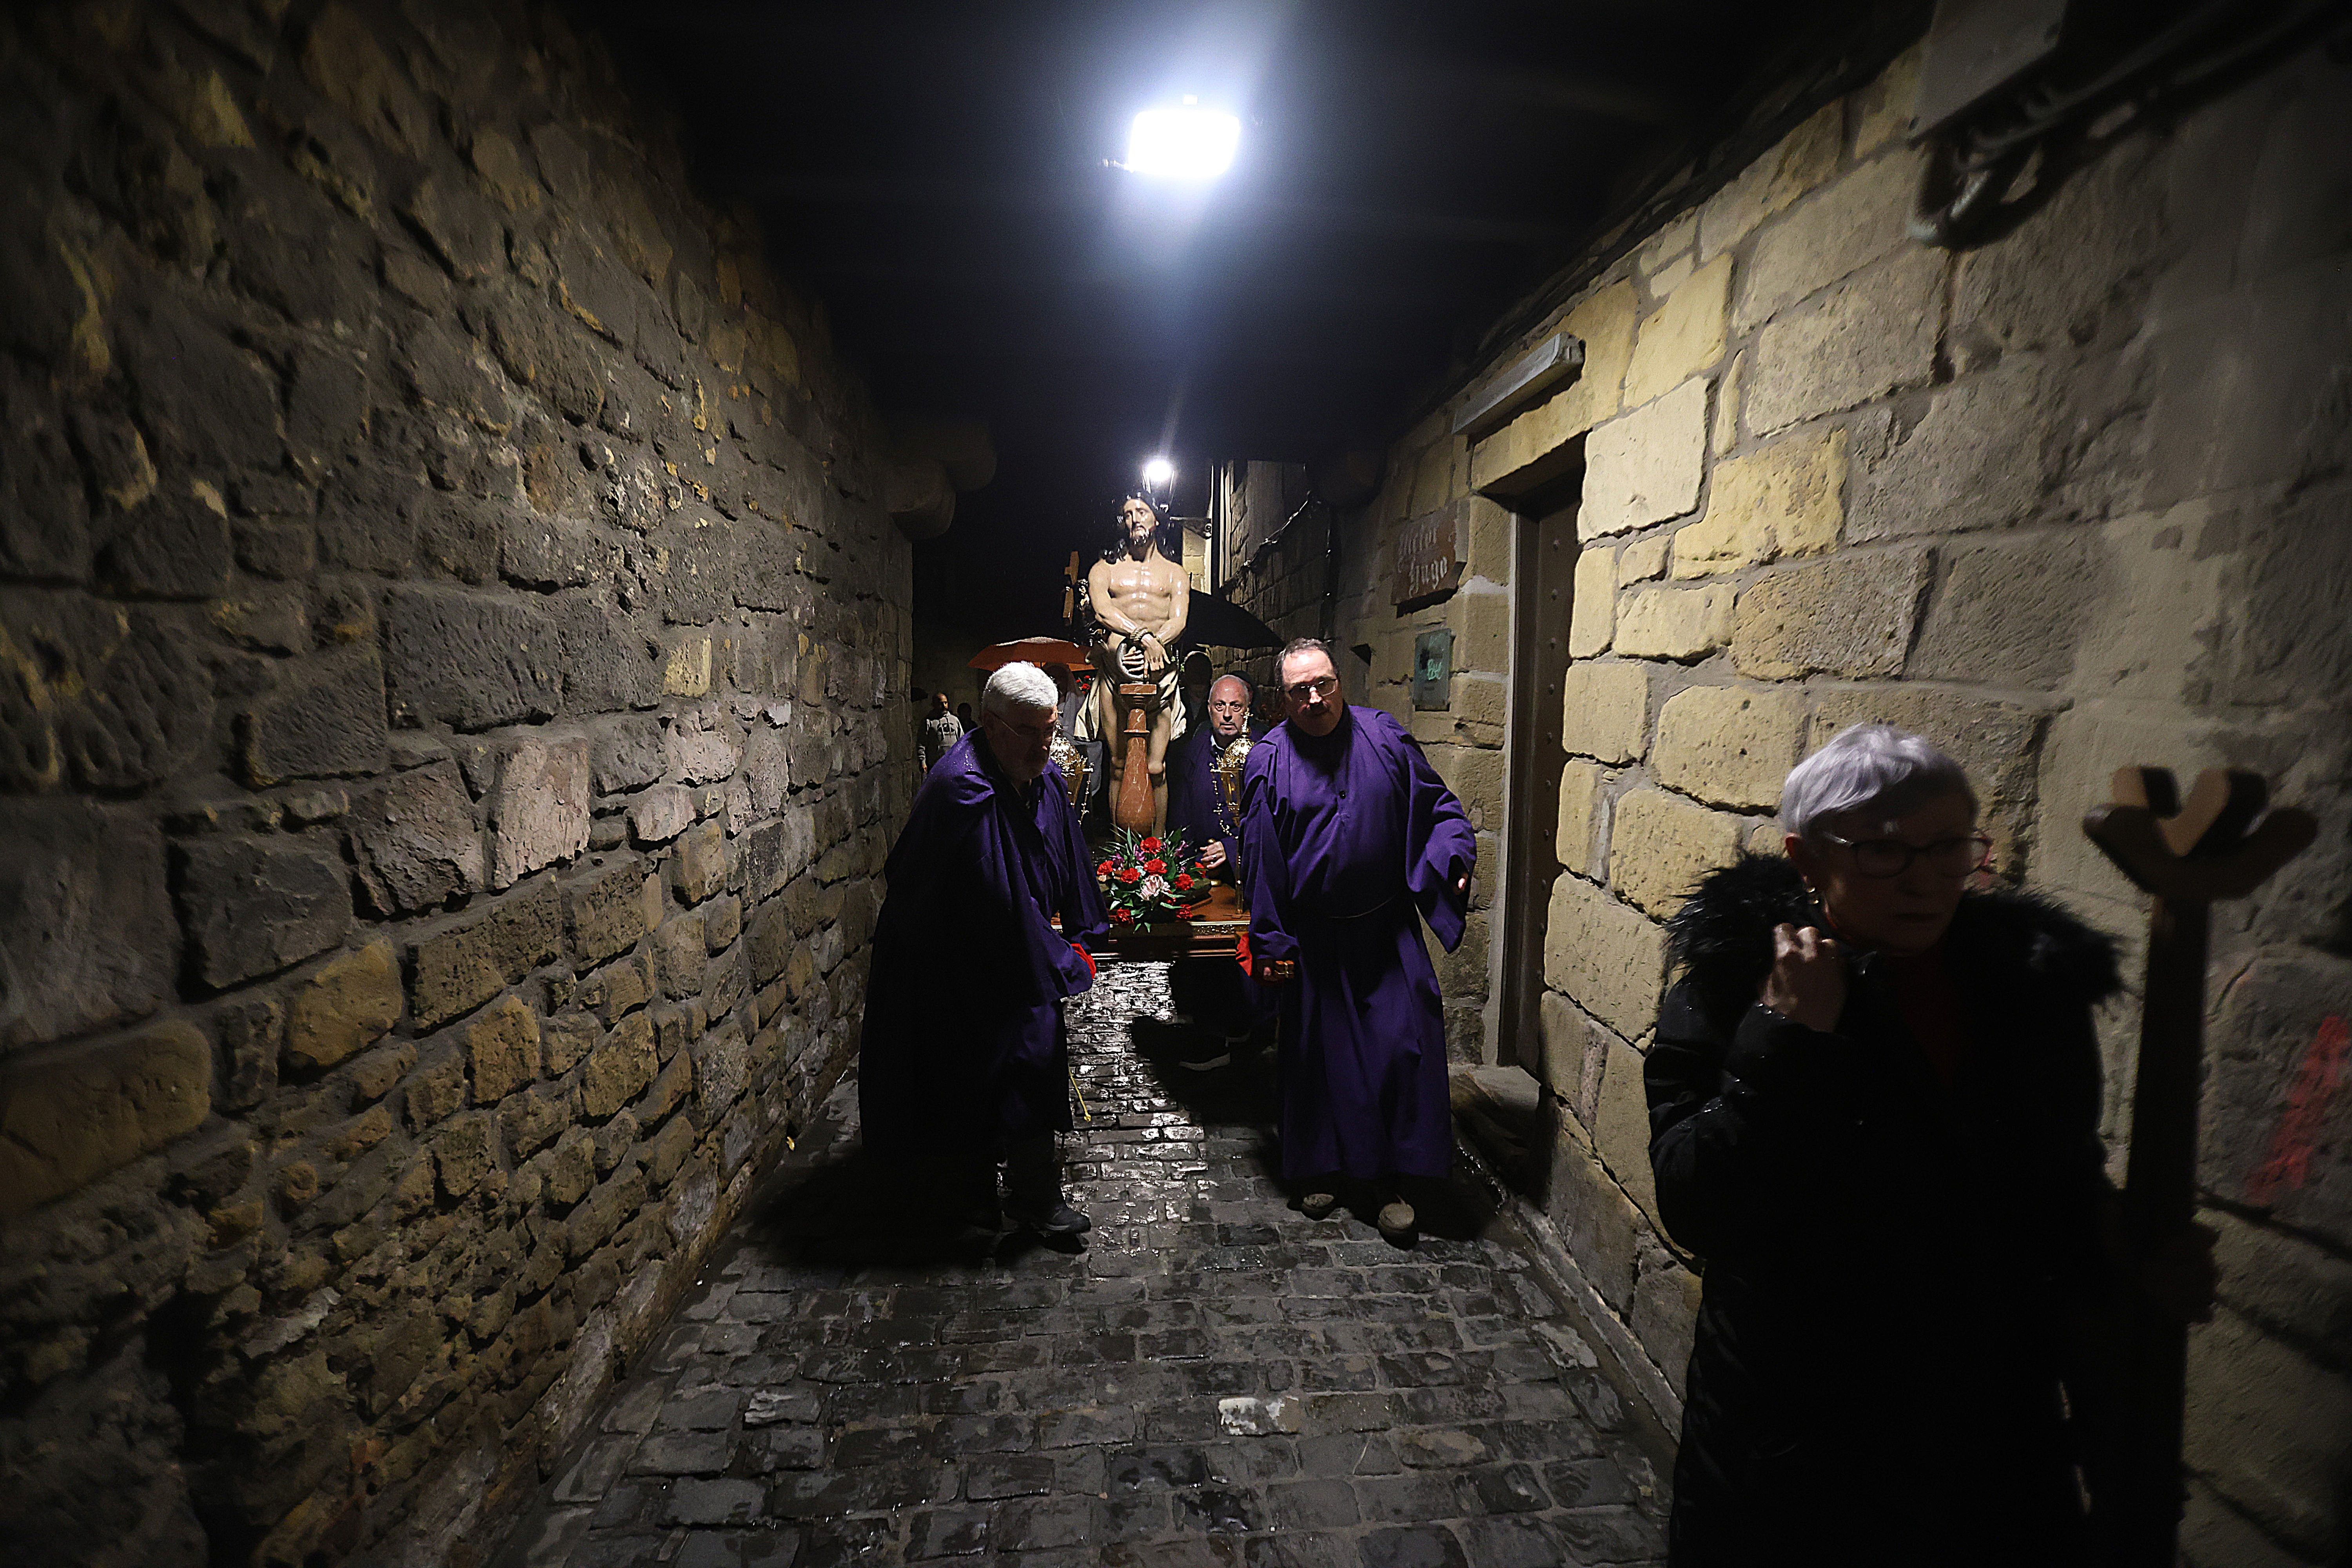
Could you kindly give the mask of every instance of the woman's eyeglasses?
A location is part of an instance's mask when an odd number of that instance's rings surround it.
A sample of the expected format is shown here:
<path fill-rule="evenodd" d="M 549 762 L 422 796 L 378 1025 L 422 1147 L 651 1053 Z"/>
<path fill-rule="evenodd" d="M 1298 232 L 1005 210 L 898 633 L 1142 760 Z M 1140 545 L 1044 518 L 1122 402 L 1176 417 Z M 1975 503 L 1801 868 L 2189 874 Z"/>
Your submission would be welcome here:
<path fill-rule="evenodd" d="M 1328 675 L 1311 680 L 1295 684 L 1284 688 L 1285 696 L 1293 702 L 1304 703 L 1312 696 L 1318 696 L 1328 700 L 1335 694 L 1339 686 L 1336 677 Z"/>
<path fill-rule="evenodd" d="M 1982 833 L 1916 846 L 1895 839 L 1850 840 L 1825 832 L 1819 837 L 1853 853 L 1856 871 L 1866 878 L 1882 879 L 1897 877 L 1908 870 L 1915 861 L 1925 861 L 1930 871 L 1960 878 L 1990 865 L 1993 840 Z"/>

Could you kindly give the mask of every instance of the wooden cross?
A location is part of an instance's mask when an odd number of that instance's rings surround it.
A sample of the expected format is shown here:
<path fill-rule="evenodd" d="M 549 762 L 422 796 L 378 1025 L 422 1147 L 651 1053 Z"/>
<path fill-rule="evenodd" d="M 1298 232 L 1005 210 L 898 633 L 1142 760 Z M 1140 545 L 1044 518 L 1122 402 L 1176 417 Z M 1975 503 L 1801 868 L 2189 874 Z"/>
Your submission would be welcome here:
<path fill-rule="evenodd" d="M 2264 812 L 2268 788 L 2260 774 L 2207 769 L 2183 800 L 2168 769 L 2130 766 L 2113 775 L 2114 802 L 2088 812 L 2083 828 L 2126 876 L 2153 898 L 2124 1205 L 2126 1242 L 2137 1265 L 2192 1223 L 2210 904 L 2247 895 L 2315 839 L 2317 825 L 2311 814 L 2292 806 Z M 2180 1468 L 2188 1326 L 2136 1291 L 2132 1300 L 2125 1387 L 2117 1391 L 2116 1464 L 2108 1502 L 2110 1561 L 2119 1568 L 2174 1568 L 2184 1494 Z"/>

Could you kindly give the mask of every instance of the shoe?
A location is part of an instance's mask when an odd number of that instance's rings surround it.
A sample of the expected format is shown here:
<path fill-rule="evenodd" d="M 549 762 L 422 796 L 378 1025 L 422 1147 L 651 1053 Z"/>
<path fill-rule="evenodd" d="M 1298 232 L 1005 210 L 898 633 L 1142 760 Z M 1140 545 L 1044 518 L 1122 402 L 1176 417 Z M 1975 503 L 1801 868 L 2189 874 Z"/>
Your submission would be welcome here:
<path fill-rule="evenodd" d="M 1416 1215 L 1412 1206 L 1399 1197 L 1391 1201 L 1381 1209 L 1377 1217 L 1377 1226 L 1383 1237 L 1391 1242 L 1402 1244 L 1411 1241 L 1415 1234 Z"/>
<path fill-rule="evenodd" d="M 1191 1071 L 1206 1071 L 1223 1068 L 1230 1064 L 1231 1058 L 1230 1049 L 1210 1057 L 1196 1058 L 1179 1058 L 1179 1065 Z"/>
<path fill-rule="evenodd" d="M 1337 1195 L 1325 1191 L 1305 1194 L 1299 1204 L 1300 1212 L 1312 1220 L 1321 1220 L 1328 1216 L 1338 1205 Z"/>
<path fill-rule="evenodd" d="M 1010 1199 L 1005 1205 L 1006 1215 L 1013 1226 L 1043 1236 L 1066 1237 L 1083 1234 L 1091 1228 L 1091 1220 L 1084 1214 L 1059 1199 L 1048 1205 L 1030 1205 Z"/>

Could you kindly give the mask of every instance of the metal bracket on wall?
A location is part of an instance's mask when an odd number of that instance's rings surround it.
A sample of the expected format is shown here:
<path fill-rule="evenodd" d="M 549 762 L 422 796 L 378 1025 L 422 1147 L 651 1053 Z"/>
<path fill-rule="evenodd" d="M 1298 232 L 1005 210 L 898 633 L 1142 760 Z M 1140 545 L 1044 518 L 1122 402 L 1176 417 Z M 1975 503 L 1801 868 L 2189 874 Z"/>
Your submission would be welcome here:
<path fill-rule="evenodd" d="M 1412 707 L 1419 710 L 1442 710 L 1450 709 L 1454 632 L 1448 628 L 1437 628 L 1416 635 L 1411 685 Z"/>

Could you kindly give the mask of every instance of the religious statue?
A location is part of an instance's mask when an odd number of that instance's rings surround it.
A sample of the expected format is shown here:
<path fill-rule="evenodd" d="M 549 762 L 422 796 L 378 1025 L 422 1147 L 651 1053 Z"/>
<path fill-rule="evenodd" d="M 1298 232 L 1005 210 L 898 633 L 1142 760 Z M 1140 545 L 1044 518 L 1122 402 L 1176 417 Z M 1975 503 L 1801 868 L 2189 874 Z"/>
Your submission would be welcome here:
<path fill-rule="evenodd" d="M 1179 665 L 1171 649 L 1184 630 L 1189 608 L 1189 583 L 1181 563 L 1170 557 L 1159 544 L 1163 514 L 1148 495 L 1137 491 L 1124 499 L 1119 512 L 1121 540 L 1087 574 L 1087 591 L 1097 637 L 1090 657 L 1102 676 L 1097 681 L 1097 731 L 1108 743 L 1108 782 L 1116 824 L 1130 830 L 1157 830 L 1165 822 L 1167 752 L 1177 715 Z M 1139 752 L 1148 778 L 1129 783 L 1129 764 Z"/>

